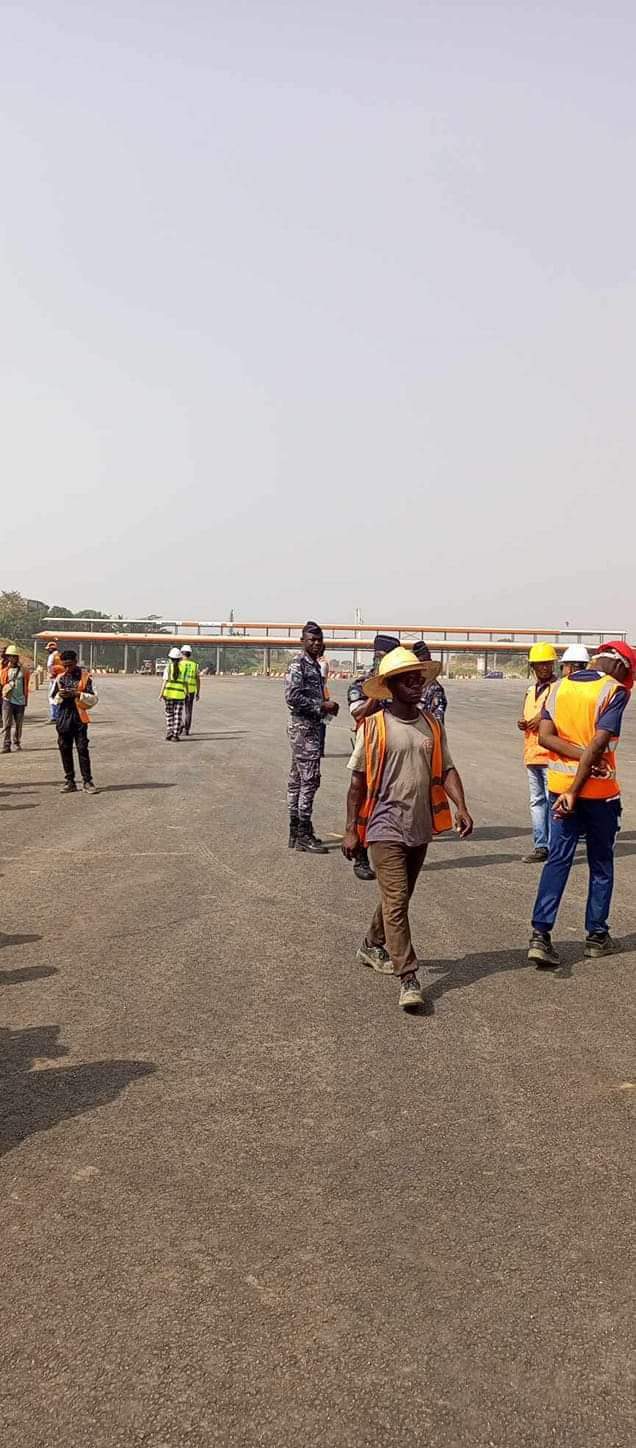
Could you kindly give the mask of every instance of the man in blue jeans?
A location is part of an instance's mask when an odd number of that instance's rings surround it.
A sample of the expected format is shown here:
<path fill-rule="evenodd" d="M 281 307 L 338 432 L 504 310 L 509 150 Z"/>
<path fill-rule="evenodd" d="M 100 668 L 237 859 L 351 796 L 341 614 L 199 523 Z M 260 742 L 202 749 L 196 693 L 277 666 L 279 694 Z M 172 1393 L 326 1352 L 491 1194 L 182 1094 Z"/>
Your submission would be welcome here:
<path fill-rule="evenodd" d="M 614 847 L 620 819 L 621 797 L 616 772 L 616 752 L 623 712 L 628 702 L 636 668 L 636 650 L 619 640 L 602 645 L 602 653 L 593 661 L 594 667 L 581 669 L 553 684 L 543 704 L 538 741 L 548 752 L 548 790 L 553 814 L 548 859 L 543 869 L 532 918 L 532 933 L 528 957 L 540 966 L 558 966 L 561 960 L 552 945 L 551 933 L 572 865 L 580 834 L 586 837 L 589 881 L 585 923 L 586 927 L 585 955 L 593 959 L 610 954 L 616 949 L 609 933 L 609 914 L 614 880 Z"/>
<path fill-rule="evenodd" d="M 547 785 L 547 772 L 548 756 L 546 750 L 541 747 L 539 737 L 542 705 L 550 688 L 556 681 L 555 671 L 557 655 L 554 645 L 546 642 L 537 642 L 529 651 L 529 665 L 535 677 L 528 687 L 524 701 L 522 717 L 517 721 L 517 726 L 524 735 L 524 761 L 527 770 L 533 839 L 533 850 L 522 858 L 525 863 L 542 863 L 547 861 L 550 829 L 550 808 Z"/>

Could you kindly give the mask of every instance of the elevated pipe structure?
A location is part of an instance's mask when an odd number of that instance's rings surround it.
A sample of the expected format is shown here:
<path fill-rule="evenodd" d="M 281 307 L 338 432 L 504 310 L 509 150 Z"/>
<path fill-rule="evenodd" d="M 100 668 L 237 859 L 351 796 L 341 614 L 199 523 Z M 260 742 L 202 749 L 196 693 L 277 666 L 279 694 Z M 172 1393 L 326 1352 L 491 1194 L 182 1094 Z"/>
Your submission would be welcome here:
<path fill-rule="evenodd" d="M 89 666 L 94 666 L 94 650 L 99 643 L 120 644 L 124 651 L 124 671 L 128 667 L 128 646 L 170 647 L 185 644 L 216 651 L 217 672 L 221 672 L 222 653 L 225 648 L 263 650 L 263 672 L 269 673 L 271 650 L 288 651 L 298 643 L 301 625 L 245 624 L 224 625 L 233 632 L 200 633 L 201 625 L 195 623 L 196 632 L 184 623 L 167 632 L 162 625 L 158 632 L 107 631 L 102 628 L 88 630 L 69 626 L 85 623 L 104 625 L 110 622 L 125 624 L 127 620 L 64 620 L 60 620 L 66 627 L 55 630 L 43 630 L 35 636 L 34 666 L 37 662 L 37 645 L 54 639 L 61 643 L 89 645 Z M 449 638 L 455 631 L 448 627 L 366 625 L 357 627 L 355 634 L 343 632 L 352 626 L 325 625 L 325 651 L 351 653 L 356 668 L 358 653 L 371 653 L 373 637 L 377 631 L 391 632 L 405 640 L 426 637 L 433 645 L 433 649 L 444 665 L 449 654 L 475 654 L 483 659 L 483 672 L 498 655 L 524 654 L 537 638 L 553 640 L 557 649 L 566 647 L 568 641 L 589 641 L 591 649 L 598 648 L 606 637 L 626 638 L 625 631 L 591 630 L 501 630 L 478 628 L 460 630 L 469 636 L 463 639 Z M 259 633 L 247 633 L 248 626 L 259 628 Z M 342 626 L 343 636 L 334 636 Z"/>

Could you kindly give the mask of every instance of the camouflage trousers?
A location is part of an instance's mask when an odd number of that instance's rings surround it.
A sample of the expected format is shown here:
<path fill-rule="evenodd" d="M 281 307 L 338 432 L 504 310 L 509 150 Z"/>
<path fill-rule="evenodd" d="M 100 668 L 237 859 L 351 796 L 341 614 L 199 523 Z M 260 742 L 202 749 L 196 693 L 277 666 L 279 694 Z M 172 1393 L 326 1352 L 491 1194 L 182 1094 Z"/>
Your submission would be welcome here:
<path fill-rule="evenodd" d="M 287 801 L 290 815 L 307 818 L 311 816 L 314 798 L 320 784 L 321 737 L 320 723 L 301 719 L 292 719 L 288 726 L 288 734 L 291 750 L 291 765 L 287 788 Z"/>

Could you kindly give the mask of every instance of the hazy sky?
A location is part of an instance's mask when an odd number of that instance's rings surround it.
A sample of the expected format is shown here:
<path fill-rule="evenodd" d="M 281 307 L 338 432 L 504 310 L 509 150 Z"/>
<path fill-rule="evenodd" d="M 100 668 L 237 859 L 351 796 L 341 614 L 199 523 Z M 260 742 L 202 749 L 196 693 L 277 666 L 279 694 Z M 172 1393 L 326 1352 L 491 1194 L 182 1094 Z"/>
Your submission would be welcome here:
<path fill-rule="evenodd" d="M 351 619 L 357 605 L 367 620 L 634 627 L 635 287 L 634 7 L 630 0 L 338 0 L 2 0 L 0 7 L 0 399 L 0 460 L 5 487 L 0 586 L 70 607 L 200 617 Z"/>

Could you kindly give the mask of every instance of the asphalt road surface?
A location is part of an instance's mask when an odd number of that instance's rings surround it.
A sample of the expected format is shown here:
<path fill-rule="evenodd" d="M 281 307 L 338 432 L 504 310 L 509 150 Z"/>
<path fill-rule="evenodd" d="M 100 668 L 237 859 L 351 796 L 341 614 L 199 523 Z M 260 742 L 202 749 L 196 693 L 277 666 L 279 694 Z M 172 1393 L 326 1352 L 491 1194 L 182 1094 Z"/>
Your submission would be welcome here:
<path fill-rule="evenodd" d="M 636 941 L 636 712 L 628 716 L 620 751 L 626 803 L 612 925 L 623 953 L 599 963 L 582 959 L 585 862 L 577 862 L 554 936 L 565 963 L 558 975 L 537 972 L 525 959 L 537 870 L 519 862 L 531 841 L 517 717 L 522 686 L 497 681 L 450 685 L 449 738 L 479 828 L 469 843 L 449 837 L 433 845 L 412 909 L 428 1006 L 419 1016 L 398 1012 L 396 983 L 355 963 L 355 951 L 372 912 L 376 886 L 357 882 L 336 846 L 343 822 L 348 734 L 344 719 L 331 726 L 315 825 L 335 846 L 325 858 L 287 852 L 285 714 L 280 680 L 206 679 L 191 741 L 165 744 L 156 680 L 103 680 L 91 734 L 98 796 L 60 796 L 60 761 L 41 692 L 29 712 L 24 752 L 0 760 L 2 930 L 0 958 L 2 1305 L 0 1414 L 3 1448 L 206 1448 L 210 1445 L 325 1448 L 371 1445 L 485 1448 L 625 1448 L 631 1439 L 630 1115 L 634 1094 L 632 983 Z"/>

